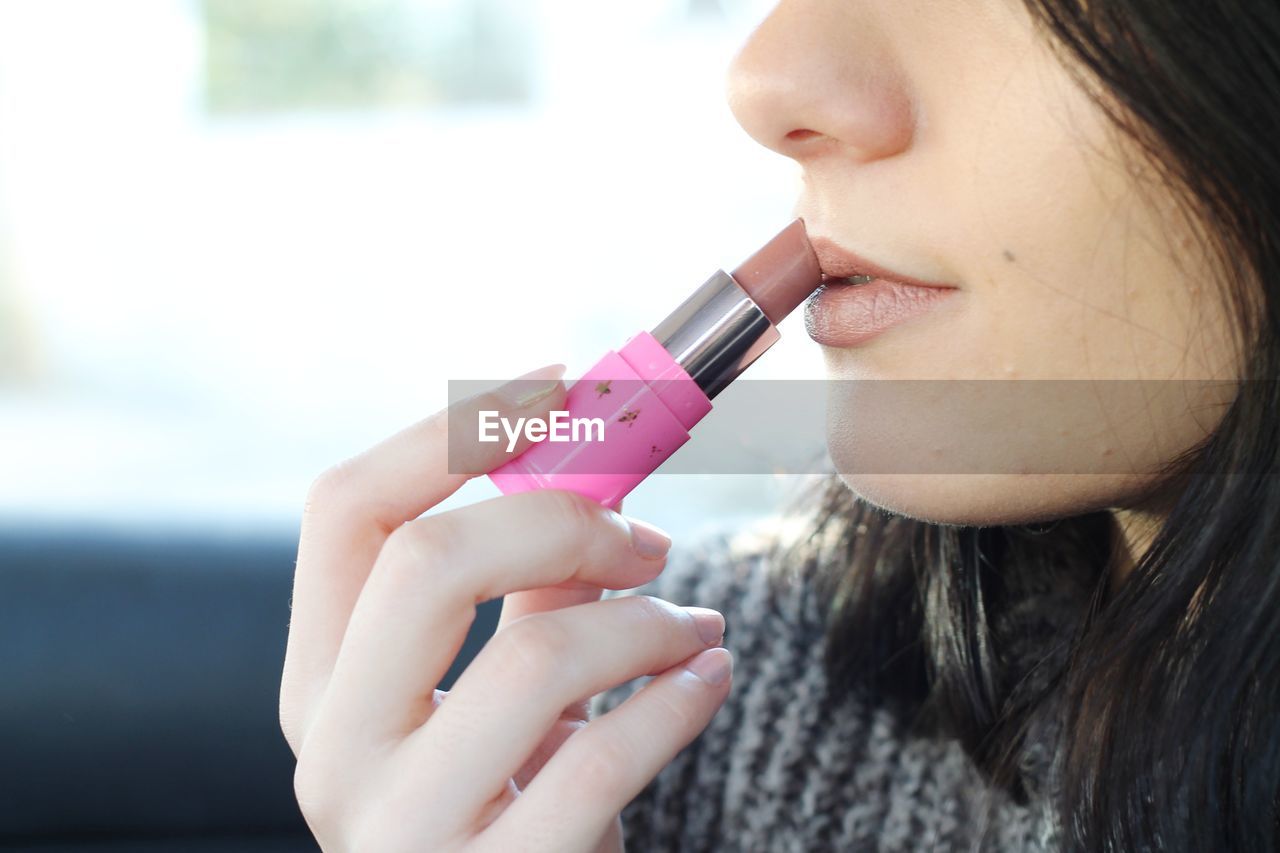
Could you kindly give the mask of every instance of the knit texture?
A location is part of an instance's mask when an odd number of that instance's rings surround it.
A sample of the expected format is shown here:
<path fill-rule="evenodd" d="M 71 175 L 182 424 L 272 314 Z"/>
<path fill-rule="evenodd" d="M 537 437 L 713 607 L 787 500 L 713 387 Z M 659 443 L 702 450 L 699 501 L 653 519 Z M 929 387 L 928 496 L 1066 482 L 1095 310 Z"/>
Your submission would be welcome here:
<path fill-rule="evenodd" d="M 706 729 L 647 786 L 622 814 L 629 853 L 652 851 L 1050 851 L 1059 849 L 1060 828 L 1047 802 L 1056 770 L 1054 720 L 1034 717 L 1020 764 L 1030 803 L 1022 806 L 986 782 L 957 741 L 912 734 L 909 721 L 865 691 L 832 690 L 824 671 L 824 608 L 808 582 L 793 578 L 771 583 L 766 551 L 773 537 L 769 531 L 709 537 L 694 549 L 674 551 L 664 574 L 646 586 L 620 594 L 648 594 L 679 604 L 716 608 L 726 616 L 725 645 L 735 657 L 731 695 Z M 1013 579 L 1024 595 L 994 626 L 1019 689 L 1032 689 L 1064 652 L 1062 638 L 1084 611 L 1086 590 Z M 597 715 L 616 707 L 648 680 L 638 679 L 597 696 L 593 704 Z"/>

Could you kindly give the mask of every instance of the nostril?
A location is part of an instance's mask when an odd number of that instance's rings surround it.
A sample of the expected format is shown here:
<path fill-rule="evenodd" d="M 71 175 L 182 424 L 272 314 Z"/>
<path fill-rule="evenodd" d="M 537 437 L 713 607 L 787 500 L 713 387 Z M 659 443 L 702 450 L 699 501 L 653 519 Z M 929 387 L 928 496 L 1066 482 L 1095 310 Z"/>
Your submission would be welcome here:
<path fill-rule="evenodd" d="M 794 141 L 803 141 L 820 135 L 818 132 L 807 129 L 797 129 L 786 134 L 786 139 Z"/>

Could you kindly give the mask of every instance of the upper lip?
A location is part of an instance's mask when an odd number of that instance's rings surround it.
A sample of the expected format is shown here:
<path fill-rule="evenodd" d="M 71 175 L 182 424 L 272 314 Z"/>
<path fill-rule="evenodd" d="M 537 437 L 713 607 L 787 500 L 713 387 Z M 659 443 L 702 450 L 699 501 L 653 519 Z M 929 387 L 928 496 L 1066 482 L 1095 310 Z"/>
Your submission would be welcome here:
<path fill-rule="evenodd" d="M 820 268 L 827 279 L 841 279 L 856 276 L 866 275 L 892 282 L 923 287 L 944 288 L 955 288 L 953 284 L 927 281 L 899 273 L 869 261 L 849 250 L 840 246 L 828 237 L 810 235 L 809 240 L 819 262 Z"/>

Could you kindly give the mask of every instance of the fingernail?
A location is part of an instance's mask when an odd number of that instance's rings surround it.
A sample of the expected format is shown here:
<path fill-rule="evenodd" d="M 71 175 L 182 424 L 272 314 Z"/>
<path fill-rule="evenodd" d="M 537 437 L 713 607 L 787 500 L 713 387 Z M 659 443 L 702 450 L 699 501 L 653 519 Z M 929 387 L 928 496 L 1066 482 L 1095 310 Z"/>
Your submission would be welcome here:
<path fill-rule="evenodd" d="M 565 364 L 553 364 L 534 370 L 504 384 L 495 389 L 494 394 L 511 408 L 525 408 L 545 398 L 554 392 L 565 372 Z"/>
<path fill-rule="evenodd" d="M 692 615 L 694 620 L 697 631 L 704 644 L 709 645 L 716 644 L 720 641 L 724 634 L 725 621 L 723 615 L 717 611 L 711 609 L 699 607 L 685 607 L 684 609 Z"/>
<path fill-rule="evenodd" d="M 630 517 L 624 517 L 631 533 L 631 542 L 633 550 L 640 556 L 646 559 L 658 559 L 664 557 L 669 551 L 671 544 L 671 539 L 664 531 L 654 526 Z"/>
<path fill-rule="evenodd" d="M 702 652 L 695 657 L 686 665 L 687 669 L 701 680 L 710 685 L 720 685 L 729 679 L 733 668 L 733 659 L 731 653 L 721 647 Z"/>

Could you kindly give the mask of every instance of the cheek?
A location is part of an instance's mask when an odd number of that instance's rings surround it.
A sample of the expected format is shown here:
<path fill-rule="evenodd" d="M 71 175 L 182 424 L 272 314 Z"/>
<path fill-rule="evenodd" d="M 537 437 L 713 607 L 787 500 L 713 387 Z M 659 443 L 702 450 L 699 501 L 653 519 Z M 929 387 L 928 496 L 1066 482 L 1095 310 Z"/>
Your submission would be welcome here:
<path fill-rule="evenodd" d="M 946 247 L 971 290 L 972 316 L 957 332 L 965 353 L 954 353 L 956 363 L 971 365 L 970 376 L 1178 379 L 1236 376 L 1226 318 L 1211 264 L 1168 186 L 1045 49 L 1029 53 L 974 121 L 954 114 L 951 123 L 963 130 L 948 137 L 967 177 L 952 200 L 953 224 Z"/>
<path fill-rule="evenodd" d="M 1177 380 L 1227 379 L 1240 375 L 1231 340 L 1232 320 L 1207 257 L 1186 247 L 1194 244 L 1176 211 L 1157 211 L 1135 194 L 1120 201 L 1082 191 L 1064 203 L 1056 216 L 1022 220 L 1019 228 L 1006 234 L 1006 243 L 1017 248 L 999 269 L 991 270 L 975 284 L 972 300 L 974 311 L 964 342 L 972 348 L 973 376 L 1009 375 L 1036 378 Z M 1028 249 L 1037 234 L 1054 233 L 1056 244 L 1038 251 Z"/>

